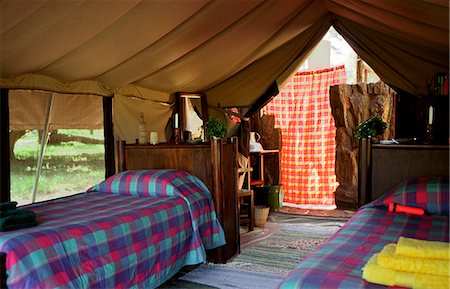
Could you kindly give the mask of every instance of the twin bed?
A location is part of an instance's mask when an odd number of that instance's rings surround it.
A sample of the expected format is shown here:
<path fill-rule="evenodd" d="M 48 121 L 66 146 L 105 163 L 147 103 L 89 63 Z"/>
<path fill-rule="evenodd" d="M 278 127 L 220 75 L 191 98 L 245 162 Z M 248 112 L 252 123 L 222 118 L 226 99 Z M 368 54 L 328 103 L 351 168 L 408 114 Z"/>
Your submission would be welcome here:
<path fill-rule="evenodd" d="M 279 286 L 280 289 L 309 288 L 385 288 L 387 287 L 365 281 L 362 277 L 362 269 L 372 255 L 382 250 L 385 245 L 397 242 L 401 236 L 423 240 L 449 242 L 449 177 L 420 177 L 406 180 L 393 188 L 376 200 L 364 206 L 337 232 L 314 252 L 307 257 L 296 269 L 292 270 Z M 422 216 L 412 215 L 403 213 L 389 212 L 388 207 L 391 202 L 408 206 L 422 208 L 427 213 Z"/>
<path fill-rule="evenodd" d="M 200 263 L 206 261 L 206 251 L 225 244 L 224 233 L 215 213 L 213 200 L 205 185 L 196 177 L 180 170 L 142 170 L 122 172 L 91 188 L 87 192 L 69 197 L 31 205 L 23 207 L 36 212 L 38 224 L 36 227 L 0 233 L 0 252 L 5 255 L 6 284 L 10 289 L 19 288 L 155 288 L 171 278 L 181 267 Z"/>

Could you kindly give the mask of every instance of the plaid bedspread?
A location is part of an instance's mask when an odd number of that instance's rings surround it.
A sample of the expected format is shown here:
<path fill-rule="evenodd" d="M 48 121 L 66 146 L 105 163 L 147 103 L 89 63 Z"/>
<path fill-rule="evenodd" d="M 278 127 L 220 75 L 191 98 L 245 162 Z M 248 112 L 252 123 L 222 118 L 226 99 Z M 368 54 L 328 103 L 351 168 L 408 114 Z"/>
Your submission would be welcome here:
<path fill-rule="evenodd" d="M 371 256 L 382 249 L 388 243 L 397 242 L 400 236 L 437 241 L 449 241 L 449 217 L 442 215 L 424 216 L 420 217 L 404 214 L 388 213 L 385 207 L 366 207 L 359 211 L 335 234 L 329 240 L 310 255 L 295 269 L 289 274 L 279 286 L 280 289 L 303 288 L 340 288 L 344 289 L 359 288 L 387 288 L 383 286 L 369 283 L 362 279 L 362 268 Z"/>
<path fill-rule="evenodd" d="M 224 234 L 216 217 L 213 199 L 208 189 L 201 180 L 185 171 L 174 169 L 150 169 L 146 170 L 130 170 L 122 172 L 109 178 L 103 182 L 89 189 L 88 192 L 99 192 L 131 196 L 146 197 L 170 197 L 183 198 L 188 205 L 192 220 L 193 230 L 199 233 L 194 235 L 199 246 L 205 246 L 206 249 L 211 249 L 221 245 L 225 244 L 225 239 Z"/>
<path fill-rule="evenodd" d="M 224 235 L 211 204 L 210 195 L 201 197 L 196 189 L 192 197 L 169 196 L 151 197 L 141 197 L 98 192 L 92 192 L 25 207 L 37 213 L 38 226 L 0 234 L 0 252 L 6 253 L 7 284 L 9 288 L 155 288 L 171 277 L 183 266 L 201 263 L 206 260 L 205 250 L 224 245 Z M 194 203 L 186 200 L 194 199 Z M 201 207 L 204 203 L 209 205 Z"/>

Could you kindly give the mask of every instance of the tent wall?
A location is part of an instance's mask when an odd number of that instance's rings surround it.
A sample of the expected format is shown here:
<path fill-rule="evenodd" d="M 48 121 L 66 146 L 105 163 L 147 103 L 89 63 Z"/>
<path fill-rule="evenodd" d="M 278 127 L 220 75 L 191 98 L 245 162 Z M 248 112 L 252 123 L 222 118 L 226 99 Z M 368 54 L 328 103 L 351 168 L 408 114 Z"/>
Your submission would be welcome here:
<path fill-rule="evenodd" d="M 101 112 L 102 104 L 102 97 L 95 95 L 80 95 L 52 93 L 47 91 L 29 90 L 9 90 L 10 126 L 10 130 L 33 130 L 35 129 L 42 130 L 44 126 L 46 115 L 46 109 L 48 97 L 53 94 L 52 110 L 50 115 L 49 130 L 64 129 L 103 129 L 103 117 Z"/>
<path fill-rule="evenodd" d="M 2 88 L 46 91 L 59 93 L 96 95 L 103 96 L 112 96 L 113 92 L 103 86 L 100 82 L 92 80 L 86 80 L 70 82 L 65 82 L 55 78 L 41 74 L 32 73 L 28 73 L 5 79 L 2 73 L 1 86 Z M 1 57 L 2 61 L 5 58 Z"/>
<path fill-rule="evenodd" d="M 152 100 L 128 97 L 119 94 L 115 94 L 113 103 L 114 129 L 116 140 L 124 140 L 128 143 L 135 143 L 138 136 L 138 125 L 140 113 L 144 113 L 144 119 L 146 123 L 146 132 L 154 131 L 158 132 L 158 138 L 159 142 L 165 142 L 171 139 L 166 139 L 166 126 L 172 114 L 173 106 L 166 103 L 156 102 Z"/>

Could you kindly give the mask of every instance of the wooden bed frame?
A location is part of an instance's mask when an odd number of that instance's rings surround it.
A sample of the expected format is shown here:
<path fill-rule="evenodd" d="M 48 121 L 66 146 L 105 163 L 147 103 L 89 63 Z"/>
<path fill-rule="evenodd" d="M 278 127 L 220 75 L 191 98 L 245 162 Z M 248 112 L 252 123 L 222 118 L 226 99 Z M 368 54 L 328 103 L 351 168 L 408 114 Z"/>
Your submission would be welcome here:
<path fill-rule="evenodd" d="M 359 190 L 358 194 L 359 200 L 359 207 L 374 200 L 383 194 L 391 188 L 405 179 L 424 176 L 449 177 L 449 146 L 441 145 L 386 145 L 366 143 L 360 150 L 359 177 Z"/>
<path fill-rule="evenodd" d="M 7 276 L 6 275 L 6 254 L 4 253 L 0 253 L 0 288 L 7 288 L 6 284 L 6 280 Z"/>

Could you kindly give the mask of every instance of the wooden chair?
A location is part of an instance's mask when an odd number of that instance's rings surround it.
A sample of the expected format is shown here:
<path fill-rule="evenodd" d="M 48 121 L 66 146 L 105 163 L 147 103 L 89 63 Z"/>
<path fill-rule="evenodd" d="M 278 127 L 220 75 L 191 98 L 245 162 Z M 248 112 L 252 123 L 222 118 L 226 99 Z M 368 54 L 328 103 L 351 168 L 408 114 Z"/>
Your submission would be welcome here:
<path fill-rule="evenodd" d="M 250 165 L 249 159 L 238 153 L 237 159 L 238 189 L 238 204 L 239 220 L 239 224 L 242 225 L 248 224 L 248 231 L 253 231 L 255 222 L 254 196 L 254 192 L 251 188 L 251 173 L 254 169 Z M 242 206 L 242 210 L 247 212 L 241 212 L 241 208 Z"/>

